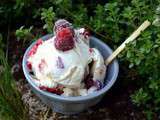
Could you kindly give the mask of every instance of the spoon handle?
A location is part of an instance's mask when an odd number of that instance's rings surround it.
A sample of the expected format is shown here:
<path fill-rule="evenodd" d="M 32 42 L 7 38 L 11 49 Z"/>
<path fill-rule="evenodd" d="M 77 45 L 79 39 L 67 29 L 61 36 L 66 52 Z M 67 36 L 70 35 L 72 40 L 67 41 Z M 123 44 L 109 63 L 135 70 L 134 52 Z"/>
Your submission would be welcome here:
<path fill-rule="evenodd" d="M 141 33 L 143 31 L 151 24 L 148 20 L 144 21 L 139 27 L 139 28 L 132 33 L 119 47 L 105 60 L 105 64 L 107 65 L 111 63 L 114 58 L 125 48 L 126 44 L 136 39 Z"/>

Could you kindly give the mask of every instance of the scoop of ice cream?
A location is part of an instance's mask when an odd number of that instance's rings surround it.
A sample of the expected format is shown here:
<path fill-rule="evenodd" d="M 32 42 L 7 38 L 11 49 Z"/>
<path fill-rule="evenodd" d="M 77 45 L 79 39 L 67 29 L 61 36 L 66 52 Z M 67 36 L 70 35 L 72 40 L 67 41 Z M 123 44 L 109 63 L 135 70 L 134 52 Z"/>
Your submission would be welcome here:
<path fill-rule="evenodd" d="M 29 53 L 29 56 L 27 61 L 29 68 L 33 73 L 36 78 L 35 83 L 42 88 L 55 88 L 60 85 L 64 87 L 62 95 L 69 96 L 86 95 L 100 88 L 100 84 L 98 83 L 103 83 L 104 77 L 105 77 L 106 67 L 104 64 L 104 61 L 102 56 L 99 51 L 95 48 L 90 48 L 89 43 L 89 36 L 84 32 L 86 32 L 84 28 L 74 30 L 74 34 L 71 38 L 69 31 L 65 31 L 66 32 L 65 35 L 59 32 L 61 32 L 69 29 L 65 27 L 60 30 L 56 32 L 56 35 L 49 39 L 43 42 L 43 41 L 39 42 L 34 45 Z M 86 88 L 86 86 L 84 80 L 88 74 L 92 75 L 92 85 L 88 88 Z M 73 46 L 68 49 L 64 49 L 65 47 L 69 45 L 70 45 L 71 40 Z M 63 49 L 61 49 L 57 48 L 57 46 L 63 48 Z"/>
<path fill-rule="evenodd" d="M 79 87 L 81 83 L 81 82 L 84 78 L 85 71 L 88 64 L 92 61 L 92 57 L 90 55 L 89 48 L 90 47 L 83 42 L 84 41 L 79 41 L 80 39 L 75 43 L 75 48 L 71 49 L 73 50 L 65 51 L 65 52 L 57 50 L 54 45 L 55 37 L 52 38 L 46 41 L 41 45 L 39 45 L 38 50 L 37 48 L 36 54 L 30 57 L 29 57 L 28 61 L 32 64 L 32 69 L 36 77 L 41 81 L 40 84 L 44 86 L 53 87 L 55 83 L 58 83 L 68 87 Z"/>

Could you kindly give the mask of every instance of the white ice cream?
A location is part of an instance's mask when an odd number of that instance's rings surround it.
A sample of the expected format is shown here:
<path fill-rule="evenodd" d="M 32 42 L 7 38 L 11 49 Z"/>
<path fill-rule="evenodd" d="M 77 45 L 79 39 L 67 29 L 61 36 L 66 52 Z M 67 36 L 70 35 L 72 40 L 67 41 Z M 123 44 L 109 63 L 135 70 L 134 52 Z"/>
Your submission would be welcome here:
<path fill-rule="evenodd" d="M 75 30 L 75 33 L 77 38 L 75 42 L 75 48 L 64 52 L 60 51 L 55 48 L 54 43 L 55 37 L 53 37 L 47 41 L 43 42 L 43 44 L 38 47 L 37 51 L 34 55 L 29 57 L 28 60 L 32 65 L 32 69 L 34 74 L 38 80 L 34 81 L 36 82 L 38 86 L 44 86 L 52 88 L 57 86 L 57 84 L 63 85 L 65 87 L 63 95 L 67 96 L 86 95 L 89 93 L 82 83 L 83 80 L 88 71 L 88 64 L 92 62 L 93 59 L 93 66 L 91 70 L 91 72 L 94 80 L 99 80 L 103 82 L 105 75 L 106 69 L 103 58 L 99 51 L 95 48 L 90 49 L 89 44 L 89 38 L 85 38 L 81 33 L 83 33 L 84 29 L 77 29 L 79 30 Z M 91 91 L 90 89 L 89 94 Z"/>

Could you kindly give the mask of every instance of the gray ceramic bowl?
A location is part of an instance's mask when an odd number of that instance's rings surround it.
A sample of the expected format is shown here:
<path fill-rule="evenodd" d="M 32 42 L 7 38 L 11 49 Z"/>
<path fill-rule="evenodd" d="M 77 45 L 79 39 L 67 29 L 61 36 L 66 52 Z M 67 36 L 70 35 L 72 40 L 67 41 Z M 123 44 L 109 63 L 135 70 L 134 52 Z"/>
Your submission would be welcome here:
<path fill-rule="evenodd" d="M 30 49 L 35 43 L 33 43 L 26 51 L 23 58 L 23 68 L 24 74 L 26 78 L 32 89 L 35 93 L 43 102 L 49 106 L 56 112 L 62 113 L 65 114 L 75 114 L 87 109 L 87 108 L 96 104 L 100 101 L 105 94 L 112 86 L 115 82 L 117 78 L 119 70 L 119 66 L 117 60 L 115 60 L 107 67 L 107 71 L 105 80 L 104 84 L 105 84 L 104 88 L 96 92 L 90 94 L 86 96 L 68 97 L 61 96 L 51 93 L 44 91 L 39 89 L 33 81 L 27 69 L 26 64 L 27 54 Z M 91 37 L 91 47 L 94 47 L 98 49 L 102 54 L 104 58 L 107 58 L 112 52 L 112 50 L 104 43 L 98 39 L 94 37 Z M 46 40 L 49 39 L 52 35 L 47 35 L 41 38 L 44 39 L 42 40 Z"/>

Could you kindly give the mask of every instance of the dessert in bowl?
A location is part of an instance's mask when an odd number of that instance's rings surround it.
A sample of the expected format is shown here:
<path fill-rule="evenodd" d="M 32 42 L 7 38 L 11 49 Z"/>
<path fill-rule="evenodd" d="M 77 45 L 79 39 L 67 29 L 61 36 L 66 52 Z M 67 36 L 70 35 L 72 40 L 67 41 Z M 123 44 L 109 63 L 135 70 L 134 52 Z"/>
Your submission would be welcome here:
<path fill-rule="evenodd" d="M 112 52 L 110 48 L 102 42 L 95 38 L 90 36 L 88 32 L 84 28 L 76 29 L 73 28 L 71 23 L 63 19 L 56 22 L 54 28 L 54 35 L 48 35 L 43 37 L 39 39 L 28 48 L 24 55 L 23 62 L 23 69 L 25 76 L 30 84 L 34 92 L 47 104 L 52 107 L 55 111 L 68 114 L 77 113 L 95 104 L 100 101 L 106 91 L 112 86 L 116 79 L 118 74 L 118 64 L 115 59 L 107 68 L 107 73 L 106 71 L 106 67 L 104 62 L 104 58 L 108 57 Z"/>

